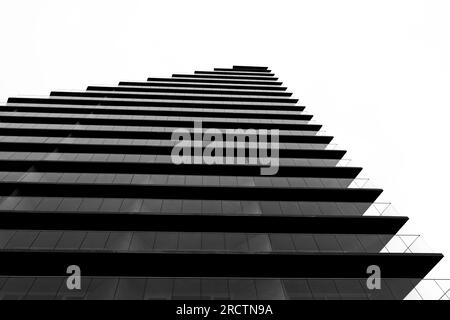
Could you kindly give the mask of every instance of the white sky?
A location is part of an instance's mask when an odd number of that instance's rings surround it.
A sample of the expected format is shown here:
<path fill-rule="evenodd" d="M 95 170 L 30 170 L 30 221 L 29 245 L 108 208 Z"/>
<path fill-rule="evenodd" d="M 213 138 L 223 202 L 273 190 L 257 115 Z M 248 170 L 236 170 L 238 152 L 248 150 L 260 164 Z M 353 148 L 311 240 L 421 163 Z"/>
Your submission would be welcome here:
<path fill-rule="evenodd" d="M 1 0 L 0 5 L 0 102 L 14 95 L 46 95 L 53 89 L 82 90 L 89 84 L 115 85 L 120 80 L 144 80 L 149 76 L 168 76 L 172 74 L 230 66 L 234 64 L 267 65 L 274 71 L 329 134 L 334 135 L 341 148 L 349 150 L 348 156 L 365 168 L 363 172 L 378 187 L 385 189 L 384 198 L 392 201 L 399 213 L 411 217 L 407 231 L 421 233 L 430 247 L 450 256 L 449 214 L 448 210 L 450 177 L 448 160 L 449 152 L 450 64 L 450 1 L 332 1 L 167 1 L 47 1 Z M 429 276 L 450 278 L 449 258 L 444 260 Z"/>

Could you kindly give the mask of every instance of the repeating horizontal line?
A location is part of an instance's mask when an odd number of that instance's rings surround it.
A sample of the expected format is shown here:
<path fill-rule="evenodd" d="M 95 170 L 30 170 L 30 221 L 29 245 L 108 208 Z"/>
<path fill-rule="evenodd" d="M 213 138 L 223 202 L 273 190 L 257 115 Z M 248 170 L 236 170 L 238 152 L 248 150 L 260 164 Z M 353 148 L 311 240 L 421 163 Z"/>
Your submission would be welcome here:
<path fill-rule="evenodd" d="M 269 97 L 273 98 L 280 97 L 288 97 L 293 94 L 289 92 L 279 91 L 269 91 L 255 90 L 251 91 L 243 89 L 235 89 L 231 90 L 227 89 L 197 88 L 170 87 L 160 86 L 103 86 L 97 85 L 95 86 L 88 86 L 86 91 L 97 91 L 132 92 L 148 92 L 171 93 L 207 94 L 225 95 L 238 96 L 246 96 Z"/>
<path fill-rule="evenodd" d="M 242 254 L 172 253 L 129 253 L 117 252 L 111 253 L 79 250 L 74 252 L 48 251 L 0 251 L 0 275 L 67 276 L 66 272 L 67 266 L 75 263 L 80 266 L 84 276 L 161 276 L 194 277 L 200 276 L 215 277 L 273 277 L 288 278 L 293 277 L 324 278 L 363 278 L 367 275 L 366 271 L 368 265 L 377 265 L 383 271 L 383 278 L 422 278 L 443 258 L 442 254 L 402 254 L 372 253 L 297 253 L 293 254 L 281 253 Z"/>
<path fill-rule="evenodd" d="M 208 74 L 202 74 L 197 73 L 193 74 L 173 74 L 172 77 L 175 78 L 187 78 L 208 79 L 220 79 L 241 80 L 253 80 L 270 81 L 274 81 L 278 80 L 278 78 L 273 76 L 248 76 L 238 75 L 220 74 L 216 73 Z"/>
<path fill-rule="evenodd" d="M 295 111 L 301 111 L 305 108 L 302 106 L 297 106 L 287 103 L 276 104 L 274 103 L 229 103 L 210 101 L 206 102 L 201 100 L 195 101 L 168 100 L 160 99 L 127 99 L 111 98 L 107 99 L 103 98 L 92 98 L 86 97 L 68 98 L 58 97 L 60 98 L 50 97 L 12 97 L 8 99 L 8 103 L 24 104 L 28 103 L 51 104 L 91 105 L 120 106 L 151 106 L 188 107 L 215 108 L 246 109 L 251 110 L 260 109 L 258 110 Z"/>
<path fill-rule="evenodd" d="M 269 201 L 273 200 L 280 201 L 319 201 L 334 202 L 338 201 L 347 202 L 374 202 L 383 191 L 379 189 L 365 189 L 317 188 L 293 188 L 271 187 L 252 187 L 204 186 L 160 185 L 101 184 L 87 183 L 70 183 L 16 182 L 0 182 L 0 195 L 5 196 L 16 194 L 23 196 L 79 197 L 128 198 L 171 198 L 213 200 L 260 200 Z"/>
<path fill-rule="evenodd" d="M 225 74 L 232 75 L 242 75 L 247 76 L 245 75 L 253 76 L 251 75 L 258 76 L 265 76 L 269 77 L 274 76 L 276 75 L 273 73 L 265 73 L 255 72 L 241 71 L 243 72 L 235 71 L 195 71 L 194 74 L 207 74 L 216 75 L 214 74 L 223 75 L 221 74 L 227 75 Z"/>
<path fill-rule="evenodd" d="M 262 72 L 270 72 L 270 70 L 265 66 L 257 66 L 239 65 L 233 65 L 233 66 L 232 70 L 245 71 L 252 71 L 257 72 L 255 71 Z"/>
<path fill-rule="evenodd" d="M 86 212 L 81 213 L 38 211 L 15 211 L 13 212 L 2 212 L 0 216 L 0 222 L 2 229 L 41 230 L 87 230 L 110 231 L 167 231 L 190 232 L 234 232 L 257 233 L 286 233 L 347 234 L 395 234 L 408 221 L 408 217 L 342 216 L 280 216 L 220 215 L 168 214 L 136 214 L 132 212 L 110 213 Z"/>
<path fill-rule="evenodd" d="M 214 68 L 214 72 L 227 72 L 241 74 L 249 74 L 262 75 L 271 74 L 272 70 L 266 69 L 267 70 L 257 69 L 243 69 L 225 68 Z"/>
<path fill-rule="evenodd" d="M 307 121 L 312 119 L 312 115 L 303 114 L 300 112 L 292 112 L 286 111 L 286 114 L 279 112 L 277 113 L 268 111 L 267 113 L 259 112 L 250 112 L 247 110 L 238 110 L 191 108 L 157 107 L 128 107 L 88 105 L 64 105 L 42 104 L 10 104 L 0 107 L 0 112 L 11 111 L 22 112 L 63 113 L 99 114 L 122 115 L 140 115 L 147 116 L 151 115 L 162 116 L 192 117 L 219 118 L 248 118 L 274 120 L 280 119 L 287 120 L 303 120 Z"/>
<path fill-rule="evenodd" d="M 192 78 L 186 77 L 188 78 L 183 78 L 179 77 L 175 78 L 167 78 L 153 77 L 149 77 L 146 81 L 152 81 L 175 82 L 185 82 L 202 83 L 211 84 L 209 83 L 232 84 L 251 85 L 274 86 L 281 86 L 283 82 L 273 81 L 264 81 L 258 80 L 260 81 L 244 80 L 235 80 L 213 79 Z"/>
<path fill-rule="evenodd" d="M 110 138 L 133 139 L 153 139 L 170 140 L 172 137 L 172 132 L 169 130 L 162 130 L 164 127 L 153 127 L 151 131 L 136 130 L 132 127 L 116 128 L 106 129 L 108 128 L 97 128 L 93 125 L 72 125 L 42 124 L 42 128 L 34 124 L 28 124 L 28 128 L 26 123 L 20 124 L 16 127 L 10 126 L 16 123 L 10 123 L 0 122 L 0 136 L 36 136 L 59 137 L 90 138 Z M 281 132 L 278 140 L 282 143 L 286 142 L 316 144 L 329 144 L 333 138 L 329 136 L 316 136 L 285 134 Z M 188 127 L 183 129 L 189 130 Z"/>
<path fill-rule="evenodd" d="M 193 127 L 195 121 L 202 119 L 193 117 L 182 119 L 175 117 L 172 119 L 166 119 L 169 117 L 160 117 L 156 116 L 146 119 L 134 118 L 137 116 L 130 116 L 123 118 L 104 115 L 98 115 L 90 114 L 83 116 L 83 114 L 67 114 L 27 112 L 0 112 L 0 121 L 5 122 L 28 123 L 48 123 L 71 124 L 114 125 L 141 126 L 167 126 L 180 128 Z M 321 125 L 311 124 L 267 123 L 257 123 L 236 121 L 232 122 L 221 121 L 217 118 L 211 118 L 202 122 L 202 128 L 210 128 L 225 129 L 229 128 L 246 129 L 268 129 L 318 131 L 321 129 Z"/>
<path fill-rule="evenodd" d="M 61 152 L 84 153 L 99 153 L 130 154 L 149 154 L 170 155 L 173 150 L 173 145 L 165 145 L 167 146 L 142 144 L 142 145 L 119 144 L 83 143 L 76 140 L 80 138 L 62 138 L 62 142 L 57 143 L 40 141 L 34 142 L 19 142 L 21 141 L 10 142 L 0 141 L 0 151 L 18 151 L 41 152 Z M 297 158 L 342 159 L 346 152 L 342 150 L 329 150 L 299 149 L 279 149 L 279 158 Z M 239 148 L 230 148 L 233 152 L 239 150 Z M 245 154 L 248 154 L 248 150 L 246 150 Z M 52 138 L 45 137 L 51 140 Z"/>
<path fill-rule="evenodd" d="M 148 86 L 150 87 L 155 86 L 162 87 L 160 86 L 169 87 L 182 87 L 197 88 L 230 89 L 253 90 L 272 92 L 272 91 L 279 92 L 285 91 L 287 89 L 286 87 L 278 86 L 248 85 L 238 84 L 233 85 L 229 84 L 198 83 L 188 82 L 162 81 L 157 81 L 151 80 L 153 81 L 142 82 L 144 81 L 123 81 L 119 82 L 119 86 Z"/>
<path fill-rule="evenodd" d="M 222 101 L 229 102 L 233 101 L 238 102 L 260 102 L 283 103 L 290 103 L 294 104 L 298 102 L 298 99 L 284 98 L 269 98 L 265 97 L 243 96 L 209 95 L 211 94 L 181 94 L 173 93 L 169 94 L 153 93 L 127 92 L 99 91 L 74 92 L 58 91 L 52 91 L 49 96 L 74 97 L 94 97 L 113 98 L 136 99 L 154 99 L 177 100 L 187 101 L 185 100 L 217 101 Z"/>
<path fill-rule="evenodd" d="M 91 161 L 46 160 L 0 160 L 0 171 L 47 172 L 107 173 L 124 174 L 175 174 L 198 175 L 244 176 L 260 176 L 260 167 L 255 165 L 241 165 L 237 164 L 229 165 L 209 165 L 205 164 L 175 165 L 171 163 L 157 162 Z M 290 166 L 280 166 L 278 171 L 276 177 L 304 177 L 327 178 L 355 178 L 361 172 L 362 168 L 358 167 L 312 167 Z"/>

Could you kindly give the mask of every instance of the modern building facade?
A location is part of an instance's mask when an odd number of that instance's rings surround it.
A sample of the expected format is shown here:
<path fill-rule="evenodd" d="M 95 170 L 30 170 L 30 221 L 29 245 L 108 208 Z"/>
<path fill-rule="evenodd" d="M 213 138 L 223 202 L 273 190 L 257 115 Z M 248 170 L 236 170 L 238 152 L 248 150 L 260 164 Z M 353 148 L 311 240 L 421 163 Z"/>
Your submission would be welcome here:
<path fill-rule="evenodd" d="M 153 78 L 140 82 L 121 82 L 116 86 L 89 86 L 85 92 L 52 92 L 49 98 L 10 98 L 0 111 L 0 299 L 379 299 L 404 299 L 442 258 L 442 254 L 409 252 L 408 247 L 396 250 L 385 245 L 397 241 L 406 243 L 397 233 L 407 220 L 404 216 L 369 216 L 365 214 L 383 191 L 379 189 L 355 187 L 355 181 L 362 168 L 340 166 L 346 151 L 329 148 L 333 137 L 319 134 L 321 126 L 310 122 L 312 118 L 267 67 L 235 66 L 187 74 L 175 74 L 170 78 Z M 174 141 L 173 134 L 177 129 L 193 132 L 198 123 L 206 130 L 242 129 L 235 139 L 246 138 L 249 142 L 260 129 L 279 130 L 268 142 L 270 146 L 277 146 L 277 171 L 272 175 L 261 174 L 262 163 L 251 161 L 251 149 L 259 149 L 266 144 L 244 144 L 244 163 L 207 163 L 203 158 L 179 164 L 174 163 L 173 150 L 179 141 Z M 68 266 L 78 266 L 81 272 L 81 289 L 68 289 Z M 381 287 L 372 288 L 368 283 L 373 283 L 370 270 L 379 270 Z M 203 151 L 207 145 L 192 134 L 193 145 Z"/>

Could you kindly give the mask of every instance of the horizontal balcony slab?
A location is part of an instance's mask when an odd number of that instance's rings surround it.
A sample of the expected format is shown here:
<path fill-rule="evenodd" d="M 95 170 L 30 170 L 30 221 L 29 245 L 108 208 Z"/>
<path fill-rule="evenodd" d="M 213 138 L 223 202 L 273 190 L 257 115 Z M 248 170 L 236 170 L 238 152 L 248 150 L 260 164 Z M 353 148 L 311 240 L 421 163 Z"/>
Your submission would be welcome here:
<path fill-rule="evenodd" d="M 328 278 L 367 278 L 367 266 L 376 265 L 381 269 L 382 278 L 423 278 L 442 258 L 442 254 L 387 254 L 383 253 L 371 254 L 323 254 L 319 253 L 283 254 L 230 254 L 186 253 L 126 253 L 116 252 L 112 253 L 77 251 L 73 252 L 29 251 L 0 251 L 0 275 L 67 276 L 66 271 L 68 266 L 75 264 L 80 267 L 84 276 L 136 276 L 221 277 L 275 277 L 286 278 L 295 277 Z"/>
<path fill-rule="evenodd" d="M 281 86 L 274 86 L 252 85 L 233 84 L 201 83 L 176 82 L 156 81 L 120 81 L 118 85 L 121 86 L 132 86 L 155 87 L 178 87 L 189 88 L 212 89 L 225 89 L 250 90 L 265 91 L 269 93 L 274 92 L 283 92 L 287 90 L 287 87 Z"/>
<path fill-rule="evenodd" d="M 191 232 L 234 232 L 257 233 L 294 233 L 335 234 L 396 234 L 407 221 L 408 217 L 398 216 L 393 217 L 373 216 L 270 216 L 240 215 L 224 215 L 186 214 L 146 214 L 129 212 L 111 213 L 87 212 L 18 211 L 7 212 L 3 211 L 0 215 L 0 224 L 2 229 L 41 230 L 66 230 L 131 231 L 168 231 Z"/>
<path fill-rule="evenodd" d="M 261 167 L 256 165 L 229 165 L 185 164 L 175 165 L 170 162 L 134 162 L 128 161 L 124 162 L 118 161 L 94 161 L 44 160 L 0 160 L 0 171 L 21 171 L 28 172 L 32 167 L 34 172 L 72 172 L 95 173 L 111 173 L 118 174 L 122 173 L 135 174 L 176 174 L 199 175 L 242 176 L 260 176 Z M 322 167 L 280 166 L 277 173 L 276 177 L 301 177 L 324 178 L 355 178 L 361 172 L 362 168 L 358 167 Z"/>
<path fill-rule="evenodd" d="M 224 200 L 301 201 L 352 202 L 374 202 L 382 192 L 382 189 L 354 188 L 347 189 L 333 188 L 293 188 L 271 187 L 256 187 L 202 186 L 166 185 L 162 184 L 148 185 L 85 183 L 16 182 L 0 182 L 0 196 L 9 196 L 15 194 L 25 196 L 79 197 L 128 198 L 150 198 Z"/>

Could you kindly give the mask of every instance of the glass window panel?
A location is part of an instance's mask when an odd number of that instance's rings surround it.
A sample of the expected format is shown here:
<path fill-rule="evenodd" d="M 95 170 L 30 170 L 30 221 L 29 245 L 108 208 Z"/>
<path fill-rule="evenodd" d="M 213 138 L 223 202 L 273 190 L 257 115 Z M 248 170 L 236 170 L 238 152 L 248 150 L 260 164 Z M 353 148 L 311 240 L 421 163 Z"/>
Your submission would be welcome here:
<path fill-rule="evenodd" d="M 185 177 L 182 175 L 169 175 L 168 180 L 168 184 L 173 185 L 184 185 L 185 181 Z"/>
<path fill-rule="evenodd" d="M 278 202 L 276 201 L 260 201 L 260 204 L 263 216 L 264 215 L 280 215 L 282 214 L 281 209 Z"/>
<path fill-rule="evenodd" d="M 46 197 L 48 198 L 43 198 L 41 202 L 39 204 L 36 209 L 36 211 L 55 211 L 58 207 L 63 199 L 64 198 L 58 197 Z"/>
<path fill-rule="evenodd" d="M 221 176 L 220 179 L 220 185 L 225 186 L 235 186 L 237 185 L 237 181 L 236 177 L 232 176 Z"/>
<path fill-rule="evenodd" d="M 189 175 L 187 176 L 186 177 L 186 185 L 198 185 L 196 186 L 202 185 L 202 177 L 200 176 L 195 176 Z"/>
<path fill-rule="evenodd" d="M 342 299 L 347 300 L 367 300 L 368 298 L 365 292 L 361 286 L 361 284 L 359 280 L 355 279 L 336 279 L 335 282 L 336 285 L 340 295 Z"/>
<path fill-rule="evenodd" d="M 381 277 L 381 289 L 379 290 L 370 290 L 367 288 L 366 279 L 364 279 L 360 280 L 360 282 L 369 299 L 372 300 L 391 300 L 395 299 L 387 283 L 384 278 Z"/>
<path fill-rule="evenodd" d="M 102 249 L 104 248 L 109 234 L 109 232 L 87 232 L 87 234 L 81 246 L 81 249 L 93 250 L 97 250 Z"/>
<path fill-rule="evenodd" d="M 0 209 L 3 210 L 13 210 L 22 199 L 22 197 L 6 197 L 4 198 L 3 198 L 1 203 L 0 205 Z"/>
<path fill-rule="evenodd" d="M 158 213 L 161 211 L 162 202 L 164 202 L 160 199 L 145 199 L 141 207 L 141 212 Z"/>
<path fill-rule="evenodd" d="M 120 212 L 139 212 L 141 208 L 143 201 L 142 199 L 125 199 L 122 203 L 122 204 L 120 208 Z"/>
<path fill-rule="evenodd" d="M 315 234 L 314 237 L 318 246 L 320 250 L 320 251 L 327 252 L 340 252 L 343 250 L 342 249 L 339 245 L 335 236 L 334 235 L 320 234 Z"/>
<path fill-rule="evenodd" d="M 177 248 L 178 242 L 178 233 L 176 232 L 157 232 L 156 234 L 156 238 L 154 248 L 156 250 L 174 250 Z"/>
<path fill-rule="evenodd" d="M 242 212 L 241 208 L 241 204 L 240 201 L 231 201 L 226 200 L 222 201 L 222 209 L 224 214 L 238 214 Z"/>
<path fill-rule="evenodd" d="M 338 181 L 338 179 L 332 178 L 322 178 L 320 179 L 322 183 L 325 188 L 341 188 L 341 184 Z"/>
<path fill-rule="evenodd" d="M 360 214 L 356 208 L 352 203 L 338 202 L 337 205 L 339 208 L 341 212 L 341 214 L 345 215 L 349 215 L 356 216 L 360 215 Z"/>
<path fill-rule="evenodd" d="M 201 213 L 201 200 L 183 200 L 182 203 L 182 212 L 185 213 L 193 214 L 197 214 Z"/>
<path fill-rule="evenodd" d="M 17 231 L 11 238 L 4 248 L 9 249 L 28 249 L 36 238 L 39 232 L 37 231 Z"/>
<path fill-rule="evenodd" d="M 89 277 L 82 276 L 80 282 L 81 280 L 81 289 L 79 290 L 69 290 L 67 287 L 64 283 L 61 285 L 57 295 L 57 299 L 70 300 L 75 300 L 84 299 L 84 298 L 89 287 L 92 279 Z"/>
<path fill-rule="evenodd" d="M 0 249 L 3 249 L 4 247 L 8 242 L 11 238 L 16 232 L 15 230 L 1 230 L 0 233 Z"/>
<path fill-rule="evenodd" d="M 238 176 L 237 179 L 237 184 L 240 186 L 244 186 L 253 187 L 255 186 L 255 182 L 253 178 L 251 177 L 242 176 Z"/>
<path fill-rule="evenodd" d="M 362 244 L 363 247 L 365 248 L 366 252 L 377 253 L 381 251 L 381 249 L 383 249 L 385 245 L 380 239 L 378 235 L 370 234 L 363 234 L 365 235 L 359 234 L 361 235 L 357 235 L 358 238 Z"/>
<path fill-rule="evenodd" d="M 231 251 L 233 251 L 244 252 L 249 250 L 247 239 L 246 235 L 241 233 L 226 233 L 225 236 L 226 250 Z"/>
<path fill-rule="evenodd" d="M 159 184 L 164 185 L 162 184 L 167 184 L 167 175 L 152 175 L 150 178 L 149 183 L 152 184 Z"/>
<path fill-rule="evenodd" d="M 58 231 L 41 231 L 35 241 L 33 242 L 32 247 L 34 249 L 54 249 L 57 243 L 61 237 L 63 233 L 64 232 Z"/>
<path fill-rule="evenodd" d="M 228 286 L 228 281 L 224 279 L 202 279 L 201 282 L 201 288 L 202 298 L 209 299 L 228 299 L 229 297 Z"/>
<path fill-rule="evenodd" d="M 353 205 L 356 209 L 358 213 L 358 215 L 363 215 L 371 205 L 371 203 L 365 202 L 356 202 L 351 204 L 353 204 Z"/>
<path fill-rule="evenodd" d="M 295 249 L 290 235 L 288 234 L 275 234 L 273 233 L 269 235 L 271 243 L 272 250 L 277 251 L 294 251 Z"/>
<path fill-rule="evenodd" d="M 202 213 L 205 214 L 211 214 L 215 215 L 217 214 L 221 214 L 222 210 L 221 205 L 221 201 L 219 200 L 202 200 Z"/>
<path fill-rule="evenodd" d="M 181 279 L 175 279 L 174 284 L 173 298 L 176 299 L 200 299 L 201 297 L 200 289 L 201 289 L 200 283 L 200 279 L 190 279 L 185 278 Z"/>
<path fill-rule="evenodd" d="M 179 237 L 179 239 L 178 248 L 182 250 L 197 250 L 202 247 L 201 246 L 201 234 L 198 232 L 180 232 Z"/>
<path fill-rule="evenodd" d="M 150 175 L 136 174 L 135 174 L 131 182 L 133 184 L 148 184 L 148 182 L 150 179 Z"/>
<path fill-rule="evenodd" d="M 289 299 L 296 300 L 308 300 L 313 299 L 313 297 L 307 280 L 297 279 L 285 279 L 287 280 L 283 280 L 283 282 L 287 298 Z"/>
<path fill-rule="evenodd" d="M 321 211 L 323 215 L 339 215 L 341 214 L 339 209 L 338 208 L 335 203 L 331 202 L 319 202 L 318 204 Z"/>
<path fill-rule="evenodd" d="M 166 213 L 178 214 L 181 212 L 182 208 L 182 200 L 174 199 L 165 199 L 167 200 L 163 200 L 161 212 Z"/>
<path fill-rule="evenodd" d="M 298 204 L 300 208 L 304 215 L 320 215 L 322 214 L 317 203 L 313 202 L 298 202 Z"/>
<path fill-rule="evenodd" d="M 108 184 L 112 183 L 114 181 L 115 175 L 116 174 L 112 174 L 100 173 L 97 177 L 95 182 L 97 183 Z"/>
<path fill-rule="evenodd" d="M 129 249 L 133 233 L 129 232 L 111 232 L 105 246 L 108 250 L 126 251 Z"/>
<path fill-rule="evenodd" d="M 143 299 L 146 285 L 146 279 L 138 278 L 120 278 L 115 298 L 121 300 L 138 300 Z"/>
<path fill-rule="evenodd" d="M 7 280 L 2 289 L 0 293 L 0 298 L 6 300 L 21 299 L 28 291 L 32 285 L 35 279 L 32 277 L 12 277 Z"/>
<path fill-rule="evenodd" d="M 335 285 L 334 281 L 329 279 L 310 279 L 308 280 L 314 299 L 323 300 L 339 300 L 340 296 Z"/>
<path fill-rule="evenodd" d="M 113 182 L 113 183 L 124 184 L 130 184 L 133 177 L 133 175 L 131 174 L 116 174 L 115 178 Z"/>
<path fill-rule="evenodd" d="M 94 183 L 97 177 L 97 174 L 93 173 L 85 173 L 81 174 L 77 181 L 79 183 Z"/>
<path fill-rule="evenodd" d="M 287 178 L 281 177 L 274 177 L 276 178 L 271 178 L 272 184 L 275 187 L 280 187 L 289 188 L 290 186 L 288 181 Z"/>
<path fill-rule="evenodd" d="M 155 232 L 134 232 L 133 235 L 130 247 L 130 250 L 137 251 L 147 251 L 152 250 L 154 245 L 155 239 Z"/>
<path fill-rule="evenodd" d="M 46 300 L 55 298 L 58 291 L 64 279 L 59 277 L 54 278 L 52 277 L 47 278 L 41 277 L 43 278 L 37 278 L 28 292 L 25 299 L 34 299 L 32 300 L 40 299 L 44 299 Z"/>
<path fill-rule="evenodd" d="M 14 210 L 34 210 L 39 204 L 42 199 L 41 197 L 24 197 L 20 202 L 15 208 Z"/>
<path fill-rule="evenodd" d="M 219 176 L 203 176 L 203 185 L 214 186 L 219 186 L 220 184 Z"/>
<path fill-rule="evenodd" d="M 254 300 L 257 298 L 255 285 L 253 280 L 241 279 L 230 279 L 229 284 L 230 298 L 234 300 Z"/>
<path fill-rule="evenodd" d="M 420 280 L 418 279 L 410 279 L 406 278 L 404 279 L 398 278 L 394 278 L 396 279 L 384 279 L 386 284 L 389 288 L 395 299 L 402 300 L 415 288 Z"/>
<path fill-rule="evenodd" d="M 202 233 L 202 249 L 205 250 L 225 250 L 224 235 L 223 233 Z"/>
<path fill-rule="evenodd" d="M 62 183 L 73 183 L 77 181 L 80 175 L 79 173 L 64 173 L 62 177 L 60 178 L 59 182 Z"/>
<path fill-rule="evenodd" d="M 86 235 L 86 232 L 82 231 L 65 231 L 59 241 L 56 247 L 58 249 L 64 249 L 68 250 L 79 249 L 83 240 Z"/>
<path fill-rule="evenodd" d="M 285 298 L 283 287 L 280 280 L 276 279 L 257 279 L 255 280 L 257 295 L 258 299 L 266 300 L 281 300 Z"/>
<path fill-rule="evenodd" d="M 82 198 L 64 198 L 57 209 L 59 211 L 76 211 L 80 205 L 82 201 Z"/>
<path fill-rule="evenodd" d="M 282 214 L 285 215 L 300 215 L 301 213 L 300 209 L 298 207 L 296 202 L 292 201 L 280 201 L 279 203 L 281 208 Z"/>
<path fill-rule="evenodd" d="M 315 241 L 313 235 L 307 234 L 294 234 L 292 235 L 295 247 L 297 251 L 307 252 L 311 251 L 316 252 L 319 250 Z"/>
<path fill-rule="evenodd" d="M 271 247 L 268 235 L 266 234 L 248 234 L 247 236 L 248 238 L 249 248 L 251 251 L 258 252 L 269 252 L 272 250 Z"/>
<path fill-rule="evenodd" d="M 166 299 L 164 300 L 172 299 L 173 289 L 173 279 L 162 278 L 160 279 L 148 279 L 147 282 L 147 286 L 145 292 L 145 299 Z"/>
<path fill-rule="evenodd" d="M 242 213 L 247 214 L 252 214 L 261 215 L 262 212 L 258 201 L 241 201 L 242 209 Z"/>
<path fill-rule="evenodd" d="M 105 198 L 104 199 L 101 206 L 99 210 L 103 212 L 119 212 L 123 201 L 123 199 L 119 199 Z"/>
<path fill-rule="evenodd" d="M 263 177 L 253 177 L 254 181 L 255 181 L 255 185 L 259 187 L 272 187 L 272 184 L 270 179 Z"/>
<path fill-rule="evenodd" d="M 84 198 L 81 203 L 78 209 L 78 211 L 97 211 L 100 207 L 103 201 L 103 198 Z"/>
<path fill-rule="evenodd" d="M 114 298 L 116 290 L 118 283 L 118 278 L 94 278 L 91 282 L 88 289 L 86 297 L 87 299 L 96 300 L 111 300 Z"/>
<path fill-rule="evenodd" d="M 344 251 L 349 252 L 365 252 L 365 250 L 362 246 L 359 240 L 356 236 L 357 235 L 345 234 L 337 234 L 336 237 L 340 245 Z"/>

